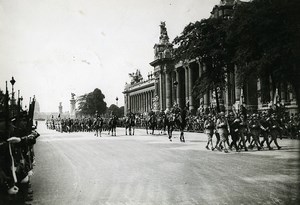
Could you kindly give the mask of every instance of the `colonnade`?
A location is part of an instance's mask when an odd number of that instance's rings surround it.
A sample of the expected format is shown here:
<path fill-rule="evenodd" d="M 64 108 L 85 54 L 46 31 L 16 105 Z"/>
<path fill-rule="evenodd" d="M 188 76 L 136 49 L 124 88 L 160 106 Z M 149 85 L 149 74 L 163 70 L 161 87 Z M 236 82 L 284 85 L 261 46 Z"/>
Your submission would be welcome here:
<path fill-rule="evenodd" d="M 205 65 L 204 65 L 197 61 L 187 64 L 179 64 L 175 65 L 175 68 L 169 69 L 165 66 L 161 66 L 159 72 L 158 70 L 156 74 L 157 82 L 155 90 L 159 97 L 159 104 L 161 110 L 170 109 L 176 101 L 180 107 L 188 106 L 190 110 L 194 110 L 199 107 L 201 102 L 205 107 L 208 107 L 210 103 L 209 92 L 203 95 L 202 99 L 197 102 L 193 96 L 193 88 L 197 79 L 199 78 L 206 69 Z"/>
<path fill-rule="evenodd" d="M 132 93 L 128 94 L 127 99 L 127 108 L 130 109 L 131 112 L 136 113 L 141 113 L 148 112 L 152 109 L 153 103 L 154 93 L 154 89 L 150 89 L 152 90 L 145 91 L 141 90 L 143 92 Z"/>

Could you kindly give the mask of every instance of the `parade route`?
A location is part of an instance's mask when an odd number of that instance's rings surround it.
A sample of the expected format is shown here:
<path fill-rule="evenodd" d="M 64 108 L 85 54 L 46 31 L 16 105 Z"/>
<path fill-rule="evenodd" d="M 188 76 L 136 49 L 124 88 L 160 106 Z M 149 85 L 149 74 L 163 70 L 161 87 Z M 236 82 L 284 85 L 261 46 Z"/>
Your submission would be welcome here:
<path fill-rule="evenodd" d="M 40 136 L 35 147 L 36 163 L 34 170 L 35 174 L 32 178 L 32 187 L 34 191 L 34 197 L 33 204 L 73 205 L 78 204 L 87 205 L 118 204 L 116 205 L 147 204 L 159 205 L 190 204 L 295 204 L 300 203 L 299 194 L 299 164 L 299 141 L 287 139 L 278 140 L 282 150 L 253 151 L 237 153 L 233 151 L 227 154 L 222 152 L 206 150 L 206 135 L 199 133 L 185 133 L 186 143 L 179 143 L 179 134 L 175 131 L 173 142 L 169 141 L 166 135 L 147 135 L 145 130 L 136 130 L 135 136 L 126 136 L 124 128 L 117 128 L 117 137 L 109 136 L 104 132 L 101 137 L 95 137 L 93 133 L 61 133 L 51 130 L 47 130 L 41 122 L 38 129 Z"/>

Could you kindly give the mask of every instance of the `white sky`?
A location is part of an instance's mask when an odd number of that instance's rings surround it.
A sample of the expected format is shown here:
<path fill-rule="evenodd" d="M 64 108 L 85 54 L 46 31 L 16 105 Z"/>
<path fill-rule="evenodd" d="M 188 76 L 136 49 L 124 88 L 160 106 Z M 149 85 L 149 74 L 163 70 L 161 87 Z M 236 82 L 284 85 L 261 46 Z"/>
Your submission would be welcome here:
<path fill-rule="evenodd" d="M 9 81 L 13 75 L 16 81 L 15 90 L 20 89 L 24 99 L 24 104 L 28 104 L 29 97 L 35 95 L 40 105 L 41 111 L 58 111 L 59 102 L 63 103 L 63 111 L 68 111 L 70 107 L 71 92 L 79 96 L 92 91 L 96 88 L 102 89 L 108 106 L 116 103 L 115 98 L 119 97 L 118 106 L 124 105 L 123 91 L 125 83 L 130 81 L 128 74 L 139 68 L 145 80 L 147 73 L 154 69 L 148 64 L 154 59 L 153 45 L 159 41 L 160 30 L 159 26 L 161 21 L 166 21 L 167 30 L 171 41 L 182 32 L 186 24 L 210 17 L 210 12 L 215 4 L 219 4 L 219 0 L 0 0 L 0 89 L 5 90 L 5 80 Z"/>

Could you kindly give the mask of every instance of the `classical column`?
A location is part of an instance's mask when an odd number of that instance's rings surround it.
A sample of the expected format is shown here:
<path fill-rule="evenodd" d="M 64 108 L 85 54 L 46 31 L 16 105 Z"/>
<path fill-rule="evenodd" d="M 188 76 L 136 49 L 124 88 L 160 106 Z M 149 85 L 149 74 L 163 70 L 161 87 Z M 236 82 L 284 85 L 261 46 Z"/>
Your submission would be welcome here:
<path fill-rule="evenodd" d="M 134 111 L 136 114 L 137 110 L 137 95 L 135 93 L 134 99 L 135 97 L 134 102 Z"/>
<path fill-rule="evenodd" d="M 133 95 L 132 102 L 133 102 L 132 105 L 132 112 L 135 112 L 135 107 L 136 103 L 135 100 L 135 95 Z"/>
<path fill-rule="evenodd" d="M 209 106 L 209 91 L 208 91 L 203 95 L 204 107 L 204 108 L 208 108 Z M 206 68 L 206 64 L 203 64 L 203 69 L 202 70 L 203 72 L 202 73 L 206 72 L 207 66 Z"/>
<path fill-rule="evenodd" d="M 130 106 L 129 104 L 130 108 L 129 106 L 131 112 L 132 112 L 133 98 L 133 96 L 131 94 L 129 99 L 130 101 Z"/>
<path fill-rule="evenodd" d="M 165 81 L 166 97 L 166 109 L 170 109 L 171 107 L 171 82 L 170 84 L 171 79 L 170 72 L 165 72 L 166 80 L 165 78 L 166 83 Z"/>
<path fill-rule="evenodd" d="M 135 97 L 136 98 L 135 101 L 135 112 L 138 112 L 138 94 L 136 94 Z"/>
<path fill-rule="evenodd" d="M 144 108 L 144 112 L 147 112 L 148 108 L 148 101 L 147 96 L 147 92 L 145 92 L 144 95 L 144 101 L 145 99 Z"/>
<path fill-rule="evenodd" d="M 280 94 L 281 102 L 283 104 L 285 104 L 286 96 L 286 84 L 285 83 L 281 83 L 280 85 L 281 87 L 280 92 L 281 90 Z"/>
<path fill-rule="evenodd" d="M 143 111 L 144 113 L 147 109 L 147 103 L 146 96 L 146 92 L 144 92 L 143 95 Z"/>
<path fill-rule="evenodd" d="M 194 109 L 194 105 L 192 93 L 193 86 L 194 86 L 193 78 L 192 74 L 193 75 L 192 67 L 190 66 L 187 67 L 188 71 L 188 89 L 189 105 L 189 110 L 193 110 Z"/>
<path fill-rule="evenodd" d="M 144 93 L 141 93 L 141 112 L 144 112 L 145 108 L 144 109 L 145 106 Z"/>
<path fill-rule="evenodd" d="M 201 63 L 199 59 L 197 59 L 197 61 L 199 72 L 199 78 L 201 78 L 203 72 L 203 68 Z M 202 94 L 199 100 L 199 104 L 201 108 L 202 103 L 205 103 L 201 100 L 203 100 L 203 96 Z"/>
<path fill-rule="evenodd" d="M 150 111 L 149 110 L 149 104 L 148 91 L 145 93 L 146 97 L 146 112 Z"/>
<path fill-rule="evenodd" d="M 124 106 L 125 110 L 124 108 L 124 113 L 125 117 L 128 112 L 128 109 L 130 109 L 130 98 L 128 93 L 126 93 L 126 98 L 124 95 L 125 99 L 125 102 L 126 106 Z"/>
<path fill-rule="evenodd" d="M 151 92 L 150 90 L 148 94 L 149 104 L 149 112 L 151 110 L 153 105 L 152 104 Z"/>
<path fill-rule="evenodd" d="M 274 99 L 275 92 L 274 94 L 273 89 L 273 84 L 272 79 L 270 74 L 269 78 L 269 82 L 270 94 L 270 100 L 272 105 L 273 105 Z"/>
<path fill-rule="evenodd" d="M 139 113 L 143 112 L 142 111 L 142 93 L 140 93 L 139 96 Z"/>
<path fill-rule="evenodd" d="M 142 93 L 140 93 L 139 96 L 140 100 L 139 101 L 140 105 L 139 108 L 140 106 L 139 111 L 141 114 L 142 110 L 142 106 L 143 108 L 142 103 Z"/>
<path fill-rule="evenodd" d="M 241 88 L 239 88 L 238 83 L 237 67 L 235 64 L 234 71 L 235 87 L 235 105 L 236 109 L 238 109 L 238 105 L 242 102 L 240 102 L 241 94 Z"/>
<path fill-rule="evenodd" d="M 163 109 L 163 74 L 160 70 L 159 77 L 159 92 L 160 90 L 159 97 L 159 101 L 160 109 Z"/>
<path fill-rule="evenodd" d="M 225 93 L 225 98 L 226 102 L 225 107 L 226 107 L 227 113 L 231 111 L 232 109 L 232 97 L 231 99 L 232 93 L 232 83 L 233 79 L 232 81 L 233 76 L 232 72 L 228 71 L 227 74 L 226 80 L 227 84 L 226 89 L 224 95 Z"/>
<path fill-rule="evenodd" d="M 188 67 L 184 66 L 185 74 L 185 99 L 186 103 L 188 102 L 189 98 L 189 80 L 188 82 L 189 78 L 189 72 Z"/>
<path fill-rule="evenodd" d="M 138 112 L 138 94 L 136 94 L 135 97 L 135 113 Z"/>

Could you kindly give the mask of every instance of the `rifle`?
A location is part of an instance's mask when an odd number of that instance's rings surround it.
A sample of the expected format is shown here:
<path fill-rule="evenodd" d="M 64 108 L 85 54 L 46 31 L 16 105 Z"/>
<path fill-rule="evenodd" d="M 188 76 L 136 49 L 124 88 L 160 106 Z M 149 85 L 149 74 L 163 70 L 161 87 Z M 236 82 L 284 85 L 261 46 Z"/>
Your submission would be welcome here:
<path fill-rule="evenodd" d="M 35 95 L 34 97 L 30 103 L 29 105 L 29 109 L 27 117 L 26 132 L 26 139 L 28 143 L 26 153 L 30 171 L 31 170 L 33 169 L 32 160 L 33 162 L 34 156 L 33 146 L 36 142 L 36 138 L 40 135 L 37 133 L 31 135 L 33 130 L 36 128 L 34 127 L 33 126 L 33 122 L 35 103 Z"/>
<path fill-rule="evenodd" d="M 10 137 L 10 120 L 9 103 L 9 94 L 7 84 L 7 80 L 6 82 L 6 92 L 4 98 L 4 111 L 5 125 L 5 129 L 4 133 L 5 141 Z"/>
<path fill-rule="evenodd" d="M 33 128 L 33 119 L 34 115 L 35 101 L 35 96 L 29 106 L 28 116 L 26 130 L 27 133 L 25 134 L 30 134 L 32 132 Z"/>
<path fill-rule="evenodd" d="M 4 102 L 4 107 L 5 125 L 5 136 L 6 140 L 10 138 L 11 124 L 10 114 L 9 105 L 9 94 L 7 84 L 7 80 L 6 82 L 6 90 Z M 12 176 L 15 184 L 17 181 L 17 179 L 15 171 L 14 159 L 12 154 L 12 150 L 11 143 L 8 143 L 9 152 L 11 159 L 11 166 Z"/>

